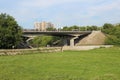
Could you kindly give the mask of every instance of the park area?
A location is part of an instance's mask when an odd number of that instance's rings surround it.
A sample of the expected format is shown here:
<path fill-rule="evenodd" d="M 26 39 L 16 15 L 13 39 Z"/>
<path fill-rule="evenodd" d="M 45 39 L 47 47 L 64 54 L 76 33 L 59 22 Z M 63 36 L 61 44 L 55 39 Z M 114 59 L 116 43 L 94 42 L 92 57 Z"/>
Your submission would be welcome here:
<path fill-rule="evenodd" d="M 103 48 L 90 50 L 84 51 L 69 51 L 50 53 L 40 53 L 28 54 L 20 55 L 0 56 L 0 80 L 120 80 L 120 48 L 118 47 L 114 47 L 110 48 Z"/>

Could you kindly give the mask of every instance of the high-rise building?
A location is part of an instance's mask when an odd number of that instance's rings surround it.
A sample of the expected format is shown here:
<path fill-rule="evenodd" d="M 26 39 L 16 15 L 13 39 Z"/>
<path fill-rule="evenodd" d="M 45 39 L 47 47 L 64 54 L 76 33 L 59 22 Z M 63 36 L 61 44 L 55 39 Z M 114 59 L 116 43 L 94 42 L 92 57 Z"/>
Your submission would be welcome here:
<path fill-rule="evenodd" d="M 35 22 L 34 25 L 35 29 L 41 31 L 46 31 L 47 28 L 54 28 L 54 24 L 51 24 L 53 23 L 42 21 L 44 22 Z"/>

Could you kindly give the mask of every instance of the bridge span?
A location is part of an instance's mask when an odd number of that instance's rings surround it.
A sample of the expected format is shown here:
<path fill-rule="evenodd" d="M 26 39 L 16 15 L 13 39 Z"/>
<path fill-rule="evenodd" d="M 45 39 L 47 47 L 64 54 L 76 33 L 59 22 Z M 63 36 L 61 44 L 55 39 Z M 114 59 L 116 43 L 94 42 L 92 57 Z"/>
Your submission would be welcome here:
<path fill-rule="evenodd" d="M 93 31 L 42 31 L 28 30 L 23 30 L 23 35 L 26 36 L 32 35 L 35 36 L 42 35 L 46 35 L 59 36 L 71 36 L 82 35 L 89 34 Z"/>
<path fill-rule="evenodd" d="M 93 31 L 43 31 L 29 30 L 23 30 L 23 36 L 28 37 L 32 37 L 42 35 L 49 35 L 54 36 L 65 37 L 67 38 L 63 40 L 65 40 L 64 43 L 67 44 L 68 43 L 67 40 L 68 39 L 69 39 L 70 45 L 70 46 L 74 46 L 75 44 L 75 39 L 79 38 L 81 36 L 87 35 L 91 33 Z"/>

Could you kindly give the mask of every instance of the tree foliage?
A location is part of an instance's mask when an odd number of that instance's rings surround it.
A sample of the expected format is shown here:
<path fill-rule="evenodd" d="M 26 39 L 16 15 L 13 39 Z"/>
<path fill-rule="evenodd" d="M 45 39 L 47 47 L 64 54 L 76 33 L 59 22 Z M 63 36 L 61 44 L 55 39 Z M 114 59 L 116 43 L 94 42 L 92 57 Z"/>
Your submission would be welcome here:
<path fill-rule="evenodd" d="M 57 29 L 53 27 L 49 27 L 45 29 L 48 31 L 55 31 Z"/>
<path fill-rule="evenodd" d="M 3 49 L 8 49 L 14 47 L 16 47 L 19 43 L 21 40 L 21 28 L 17 23 L 13 17 L 5 13 L 1 13 L 0 16 L 0 48 Z"/>
<path fill-rule="evenodd" d="M 72 25 L 74 26 L 71 26 L 67 27 L 69 26 L 64 26 L 62 30 L 63 31 L 87 31 L 100 30 L 101 28 L 97 26 L 93 25 L 94 26 L 82 26 Z"/>
<path fill-rule="evenodd" d="M 120 24 L 113 25 L 108 23 L 105 23 L 103 26 L 103 27 L 102 31 L 107 34 L 106 44 L 120 45 Z"/>
<path fill-rule="evenodd" d="M 109 34 L 114 30 L 114 26 L 113 25 L 109 23 L 105 23 L 103 26 L 103 27 L 102 31 L 107 34 Z"/>
<path fill-rule="evenodd" d="M 60 42 L 61 38 L 60 37 L 50 36 L 37 36 L 39 37 L 35 37 L 30 43 L 33 47 L 44 47 L 48 45 L 52 46 L 53 45 L 57 43 L 58 44 L 60 44 L 61 40 Z"/>

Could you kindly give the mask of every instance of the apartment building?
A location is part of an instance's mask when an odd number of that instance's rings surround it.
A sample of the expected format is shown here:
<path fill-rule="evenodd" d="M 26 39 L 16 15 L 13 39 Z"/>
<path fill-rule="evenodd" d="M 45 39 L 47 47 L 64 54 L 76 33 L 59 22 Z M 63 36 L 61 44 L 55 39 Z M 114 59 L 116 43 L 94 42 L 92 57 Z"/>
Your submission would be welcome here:
<path fill-rule="evenodd" d="M 34 25 L 35 30 L 42 31 L 46 31 L 47 28 L 52 28 L 50 27 L 54 28 L 54 24 L 50 23 L 52 22 L 48 22 L 42 21 L 44 22 L 35 22 Z"/>

